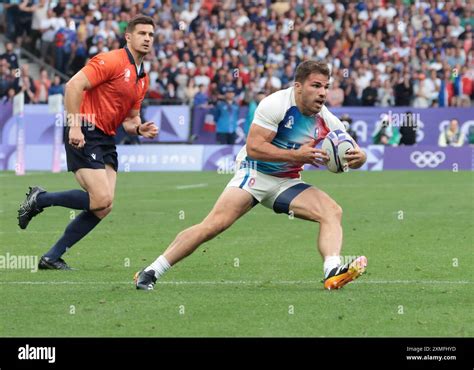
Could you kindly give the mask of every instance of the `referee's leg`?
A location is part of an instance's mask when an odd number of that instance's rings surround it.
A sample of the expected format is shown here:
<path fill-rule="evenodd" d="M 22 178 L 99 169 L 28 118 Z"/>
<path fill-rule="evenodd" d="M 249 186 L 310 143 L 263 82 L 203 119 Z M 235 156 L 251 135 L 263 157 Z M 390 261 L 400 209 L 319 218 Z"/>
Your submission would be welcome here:
<path fill-rule="evenodd" d="M 39 267 L 43 269 L 69 269 L 69 267 L 61 258 L 66 251 L 83 238 L 97 226 L 103 218 L 107 216 L 112 209 L 112 205 L 114 197 L 116 178 L 116 172 L 111 166 L 107 165 L 105 169 L 97 169 L 81 168 L 75 172 L 76 179 L 89 196 L 89 209 L 81 212 L 66 228 L 64 233 L 61 237 L 46 254 L 42 256 Z"/>
<path fill-rule="evenodd" d="M 97 217 L 101 219 L 107 216 L 111 212 L 115 193 L 116 179 L 117 175 L 113 167 L 107 164 L 105 169 L 95 169 L 83 168 L 76 171 L 75 174 L 76 179 L 81 186 L 89 195 L 90 203 L 89 210 L 94 213 Z"/>

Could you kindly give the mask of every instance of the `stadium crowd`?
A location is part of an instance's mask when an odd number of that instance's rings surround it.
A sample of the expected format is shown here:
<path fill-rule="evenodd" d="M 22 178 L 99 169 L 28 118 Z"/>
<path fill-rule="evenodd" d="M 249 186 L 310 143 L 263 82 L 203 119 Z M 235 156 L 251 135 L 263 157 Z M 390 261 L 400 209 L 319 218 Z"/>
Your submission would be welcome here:
<path fill-rule="evenodd" d="M 474 95 L 474 68 L 472 46 L 474 20 L 471 0 L 436 1 L 432 0 L 418 1 L 398 0 L 390 2 L 382 0 L 361 2 L 292 0 L 279 2 L 269 1 L 201 0 L 122 0 L 22 1 L 8 0 L 2 5 L 6 36 L 15 43 L 6 44 L 6 53 L 0 56 L 0 96 L 8 99 L 21 90 L 25 91 L 26 103 L 45 103 L 50 92 L 62 91 L 60 77 L 52 77 L 43 69 L 37 82 L 30 78 L 27 65 L 21 66 L 22 73 L 18 73 L 18 59 L 14 48 L 20 45 L 38 55 L 61 72 L 70 76 L 84 66 L 88 59 L 101 52 L 119 48 L 124 44 L 124 31 L 129 18 L 140 13 L 153 17 L 157 26 L 153 52 L 146 57 L 145 67 L 150 77 L 149 98 L 171 103 L 203 105 L 213 104 L 228 92 L 234 92 L 237 104 L 250 104 L 258 93 L 268 94 L 291 85 L 296 65 L 304 59 L 325 60 L 332 70 L 333 84 L 326 104 L 330 106 L 407 106 L 420 107 L 471 106 Z"/>

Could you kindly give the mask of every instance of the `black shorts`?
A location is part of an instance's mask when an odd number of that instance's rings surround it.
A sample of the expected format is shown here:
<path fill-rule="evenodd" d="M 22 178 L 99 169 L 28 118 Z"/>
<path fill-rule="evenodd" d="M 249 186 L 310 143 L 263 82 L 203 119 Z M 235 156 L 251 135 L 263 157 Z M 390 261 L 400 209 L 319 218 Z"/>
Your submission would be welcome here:
<path fill-rule="evenodd" d="M 76 172 L 77 170 L 82 168 L 99 169 L 105 169 L 105 165 L 110 164 L 116 172 L 118 169 L 118 157 L 116 149 L 114 137 L 107 135 L 97 127 L 84 125 L 81 129 L 85 139 L 85 147 L 78 149 L 69 144 L 69 127 L 66 128 L 64 138 L 68 171 Z"/>

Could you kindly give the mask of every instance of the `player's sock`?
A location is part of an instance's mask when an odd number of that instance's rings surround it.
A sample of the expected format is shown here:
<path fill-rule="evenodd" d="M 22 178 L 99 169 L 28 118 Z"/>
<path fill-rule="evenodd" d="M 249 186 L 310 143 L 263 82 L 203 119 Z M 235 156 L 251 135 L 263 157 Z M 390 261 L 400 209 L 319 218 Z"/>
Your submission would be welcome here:
<path fill-rule="evenodd" d="M 81 190 L 76 189 L 62 192 L 48 192 L 40 193 L 37 198 L 37 205 L 42 208 L 53 206 L 60 206 L 69 208 L 73 209 L 84 210 L 89 210 L 90 202 L 89 197 L 89 193 Z"/>
<path fill-rule="evenodd" d="M 49 258 L 52 260 L 56 260 L 62 256 L 66 251 L 66 249 L 70 248 L 92 230 L 101 220 L 92 211 L 83 211 L 72 221 L 69 224 L 66 228 L 64 233 L 60 239 L 56 243 L 44 256 Z"/>
<path fill-rule="evenodd" d="M 330 271 L 334 270 L 333 269 L 341 264 L 341 261 L 340 256 L 326 256 L 324 262 L 324 275 L 326 279 Z"/>
<path fill-rule="evenodd" d="M 151 265 L 146 268 L 145 267 L 145 271 L 153 270 L 157 279 L 159 279 L 171 266 L 167 260 L 163 255 L 160 255 Z"/>

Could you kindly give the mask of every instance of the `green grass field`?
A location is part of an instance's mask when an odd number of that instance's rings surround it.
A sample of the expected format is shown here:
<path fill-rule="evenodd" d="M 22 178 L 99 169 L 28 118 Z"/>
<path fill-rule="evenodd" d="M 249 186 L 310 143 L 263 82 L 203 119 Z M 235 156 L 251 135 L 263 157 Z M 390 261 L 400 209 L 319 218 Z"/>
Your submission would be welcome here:
<path fill-rule="evenodd" d="M 344 209 L 344 255 L 366 255 L 369 261 L 368 272 L 357 281 L 338 291 L 322 290 L 322 262 L 314 244 L 319 225 L 275 214 L 259 205 L 226 232 L 203 246 L 168 272 L 152 292 L 136 291 L 132 283 L 134 272 L 150 263 L 160 254 L 179 231 L 200 221 L 211 208 L 231 176 L 212 173 L 119 173 L 114 211 L 88 236 L 65 255 L 66 261 L 78 271 L 37 271 L 6 268 L 0 269 L 0 336 L 104 336 L 108 337 L 243 336 L 350 336 L 474 336 L 473 305 L 474 301 L 473 252 L 474 193 L 472 172 L 354 172 L 337 176 L 328 172 L 304 173 L 304 179 L 329 193 Z M 5 172 L 0 174 L 0 255 L 41 255 L 58 239 L 70 219 L 70 210 L 58 207 L 48 209 L 33 220 L 25 232 L 17 227 L 16 212 L 28 185 L 39 184 L 51 191 L 78 188 L 71 174 L 32 173 L 20 178 Z"/>

